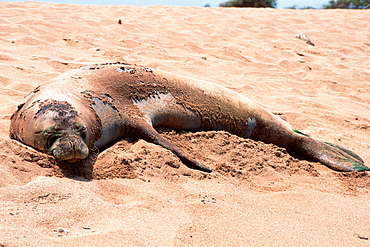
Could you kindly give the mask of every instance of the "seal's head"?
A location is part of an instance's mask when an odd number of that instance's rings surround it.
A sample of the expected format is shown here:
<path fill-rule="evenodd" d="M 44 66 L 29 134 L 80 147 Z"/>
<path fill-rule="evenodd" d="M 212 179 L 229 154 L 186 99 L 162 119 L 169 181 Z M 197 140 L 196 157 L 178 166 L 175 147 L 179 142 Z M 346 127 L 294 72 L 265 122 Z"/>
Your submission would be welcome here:
<path fill-rule="evenodd" d="M 53 155 L 59 160 L 63 161 L 74 162 L 78 160 L 87 158 L 89 151 L 87 140 L 89 139 L 89 134 L 83 119 L 74 107 L 66 101 L 59 101 L 47 99 L 48 100 L 38 100 L 28 104 L 21 105 L 15 114 L 13 114 L 10 132 L 10 136 L 40 151 Z"/>

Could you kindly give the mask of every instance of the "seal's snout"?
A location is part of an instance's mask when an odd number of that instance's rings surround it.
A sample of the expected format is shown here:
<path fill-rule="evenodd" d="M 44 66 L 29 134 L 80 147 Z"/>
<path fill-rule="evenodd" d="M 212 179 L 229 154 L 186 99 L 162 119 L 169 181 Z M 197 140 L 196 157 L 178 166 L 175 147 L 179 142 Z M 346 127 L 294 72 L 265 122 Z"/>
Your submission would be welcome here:
<path fill-rule="evenodd" d="M 74 162 L 78 160 L 86 159 L 88 157 L 89 151 L 89 150 L 86 144 L 82 139 L 80 136 L 74 135 L 67 135 L 67 136 L 59 138 L 59 139 L 55 141 L 51 148 L 51 152 L 53 156 L 57 158 L 58 160 L 65 161 Z"/>

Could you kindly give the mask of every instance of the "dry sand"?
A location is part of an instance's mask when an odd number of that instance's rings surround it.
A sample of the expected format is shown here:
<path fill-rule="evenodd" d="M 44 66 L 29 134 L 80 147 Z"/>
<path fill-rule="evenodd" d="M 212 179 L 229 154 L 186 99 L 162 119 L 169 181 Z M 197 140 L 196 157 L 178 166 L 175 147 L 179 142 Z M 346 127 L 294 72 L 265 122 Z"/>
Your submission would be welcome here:
<path fill-rule="evenodd" d="M 143 7 L 45 4 L 35 3 L 10 3 L 0 2 L 0 93 L 1 97 L 0 142 L 0 246 L 370 246 L 370 180 L 369 173 L 337 173 L 317 163 L 293 159 L 282 149 L 275 146 L 242 139 L 224 132 L 178 133 L 165 129 L 162 133 L 215 171 L 209 175 L 187 169 L 171 152 L 142 140 L 123 140 L 101 154 L 95 165 L 92 179 L 85 179 L 83 173 L 66 172 L 49 158 L 8 138 L 10 117 L 20 102 L 33 88 L 70 69 L 93 63 L 124 61 L 210 81 L 238 91 L 280 116 L 302 131 L 318 139 L 336 143 L 354 150 L 370 165 L 370 100 L 369 93 L 370 71 L 370 55 L 369 11 L 349 10 L 298 10 L 195 8 L 155 6 Z M 295 37 L 299 32 L 308 35 L 315 47 Z"/>

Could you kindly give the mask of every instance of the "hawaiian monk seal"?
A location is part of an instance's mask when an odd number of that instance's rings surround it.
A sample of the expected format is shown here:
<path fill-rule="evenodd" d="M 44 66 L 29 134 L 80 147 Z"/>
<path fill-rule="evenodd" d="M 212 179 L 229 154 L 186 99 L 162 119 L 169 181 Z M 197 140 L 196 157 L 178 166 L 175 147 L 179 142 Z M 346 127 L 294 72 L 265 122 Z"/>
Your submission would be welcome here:
<path fill-rule="evenodd" d="M 28 95 L 11 118 L 10 137 L 20 141 L 42 152 L 48 153 L 63 161 L 73 162 L 87 158 L 92 149 L 102 150 L 124 137 L 132 136 L 158 144 L 170 150 L 179 157 L 182 162 L 189 167 L 206 172 L 212 171 L 203 166 L 158 133 L 155 128 L 160 127 L 193 131 L 210 130 L 224 130 L 242 137 L 272 143 L 285 148 L 291 153 L 317 161 L 335 170 L 342 171 L 355 171 L 370 170 L 359 156 L 350 151 L 339 146 L 315 140 L 300 132 L 286 122 L 240 94 L 219 85 L 137 66 L 119 63 L 84 66 L 63 74 L 50 83 L 38 87 Z"/>

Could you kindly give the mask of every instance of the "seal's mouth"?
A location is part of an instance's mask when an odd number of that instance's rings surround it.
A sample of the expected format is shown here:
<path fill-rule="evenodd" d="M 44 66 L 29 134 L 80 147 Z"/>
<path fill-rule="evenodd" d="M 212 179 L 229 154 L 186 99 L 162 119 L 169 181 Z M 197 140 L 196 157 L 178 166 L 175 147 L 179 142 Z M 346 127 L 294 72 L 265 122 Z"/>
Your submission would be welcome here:
<path fill-rule="evenodd" d="M 81 160 L 79 159 L 74 158 L 74 159 L 65 160 L 66 162 L 71 163 L 75 163 Z"/>

